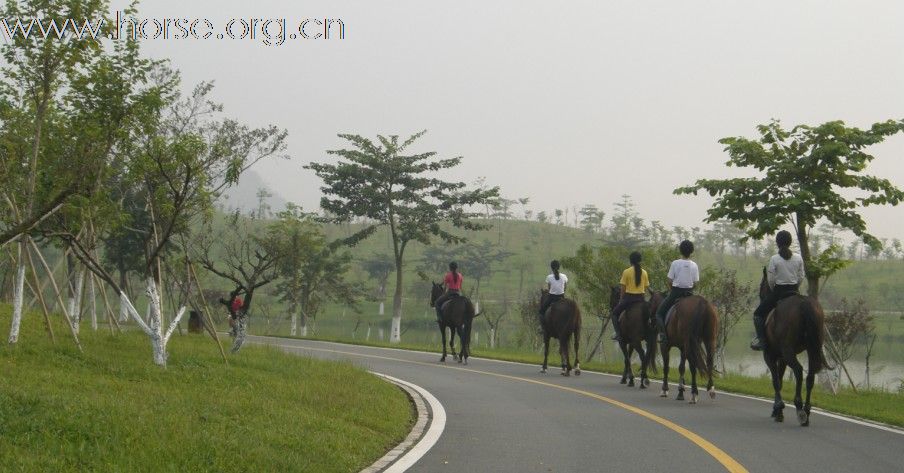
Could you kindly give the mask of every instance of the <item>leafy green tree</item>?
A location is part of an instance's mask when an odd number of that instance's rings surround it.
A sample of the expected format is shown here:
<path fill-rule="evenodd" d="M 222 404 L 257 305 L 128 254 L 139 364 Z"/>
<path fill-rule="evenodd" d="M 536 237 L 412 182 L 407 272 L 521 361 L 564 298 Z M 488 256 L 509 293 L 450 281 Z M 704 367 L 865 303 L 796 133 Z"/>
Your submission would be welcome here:
<path fill-rule="evenodd" d="M 707 265 L 700 276 L 700 284 L 696 291 L 711 302 L 716 308 L 719 318 L 719 332 L 717 336 L 717 354 L 723 372 L 725 372 L 725 357 L 724 353 L 726 344 L 739 321 L 746 315 L 750 313 L 753 302 L 753 288 L 749 285 L 742 284 L 738 279 L 736 271 L 724 268 L 715 269 Z"/>
<path fill-rule="evenodd" d="M 440 223 L 449 222 L 452 226 L 473 230 L 487 229 L 486 225 L 476 224 L 469 219 L 480 215 L 470 211 L 468 207 L 486 201 L 498 195 L 498 188 L 466 190 L 464 183 L 443 181 L 434 175 L 439 171 L 455 167 L 461 162 L 462 157 L 434 160 L 435 152 L 405 154 L 409 147 L 425 134 L 426 130 L 401 141 L 397 135 L 378 136 L 376 141 L 356 135 L 344 134 L 338 135 L 352 145 L 351 149 L 330 150 L 328 154 L 341 158 L 337 164 L 311 163 L 305 167 L 314 171 L 324 182 L 321 208 L 332 215 L 335 222 L 345 222 L 355 217 L 366 217 L 371 223 L 347 239 L 351 245 L 371 235 L 380 226 L 389 226 L 396 275 L 392 327 L 390 339 L 391 343 L 399 343 L 401 338 L 402 297 L 404 256 L 408 245 L 415 241 L 429 246 L 435 236 L 447 243 L 459 243 L 465 239 L 445 229 Z"/>
<path fill-rule="evenodd" d="M 846 126 L 842 121 L 831 121 L 815 127 L 800 125 L 786 131 L 777 120 L 758 127 L 759 138 L 730 137 L 720 140 L 729 156 L 727 166 L 752 169 L 757 172 L 757 176 L 725 179 L 700 179 L 694 185 L 677 188 L 675 194 L 695 194 L 704 191 L 717 199 L 708 212 L 707 221 L 712 223 L 725 218 L 738 224 L 748 237 L 760 239 L 775 232 L 784 225 L 791 224 L 794 228 L 805 264 L 809 295 L 819 295 L 819 280 L 838 266 L 818 266 L 818 256 L 811 251 L 810 236 L 812 229 L 823 219 L 849 230 L 869 244 L 879 245 L 878 240 L 867 232 L 865 220 L 857 213 L 857 207 L 875 205 L 897 205 L 904 197 L 904 193 L 886 179 L 862 173 L 874 157 L 865 151 L 868 146 L 880 143 L 887 137 L 904 130 L 904 121 L 888 121 L 875 124 L 865 130 Z M 822 260 L 835 262 L 834 253 Z M 859 192 L 861 196 L 850 198 L 851 190 Z"/>

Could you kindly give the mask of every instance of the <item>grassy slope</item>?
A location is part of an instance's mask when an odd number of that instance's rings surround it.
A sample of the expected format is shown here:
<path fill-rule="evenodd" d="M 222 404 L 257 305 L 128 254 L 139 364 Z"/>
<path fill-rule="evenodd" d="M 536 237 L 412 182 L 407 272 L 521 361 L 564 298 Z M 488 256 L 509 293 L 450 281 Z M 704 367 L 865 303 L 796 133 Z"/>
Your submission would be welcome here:
<path fill-rule="evenodd" d="M 213 342 L 204 335 L 174 336 L 169 347 L 169 366 L 165 371 L 151 364 L 151 349 L 144 335 L 136 332 L 114 336 L 84 328 L 82 338 L 85 353 L 79 353 L 62 325 L 56 327 L 57 345 L 52 345 L 43 331 L 38 314 L 27 314 L 19 347 L 0 346 L 0 458 L 6 471 L 357 471 L 377 459 L 406 435 L 413 418 L 409 402 L 401 391 L 348 364 L 325 362 L 285 354 L 272 349 L 249 346 L 230 358 L 230 367 L 225 367 Z M 0 306 L 0 327 L 9 327 L 9 306 Z"/>
<path fill-rule="evenodd" d="M 813 406 L 830 411 L 898 426 L 904 427 L 904 411 L 901 394 L 879 391 L 861 391 L 855 393 L 849 389 L 841 389 L 837 395 L 833 395 L 818 385 L 814 389 L 811 399 Z M 773 393 L 770 380 L 766 377 L 755 378 L 736 375 L 718 376 L 715 383 L 717 390 L 751 395 L 772 399 Z M 472 356 L 541 365 L 543 356 L 516 350 L 472 350 Z M 387 343 L 352 341 L 347 339 L 323 339 L 329 341 L 439 353 L 436 346 L 411 344 L 391 345 Z M 582 369 L 615 374 L 622 374 L 623 364 L 590 362 L 582 363 Z M 793 409 L 794 381 L 786 379 L 783 386 L 783 397 L 789 408 Z M 676 393 L 678 373 L 675 366 L 670 371 L 670 379 L 672 394 Z M 552 347 L 549 361 L 550 367 L 557 367 L 560 363 L 556 348 Z M 658 374 L 652 374 L 650 378 L 657 378 L 661 384 L 661 366 Z M 635 376 L 639 376 L 639 367 L 634 364 Z M 698 380 L 699 386 L 705 386 L 705 381 Z M 673 366 L 677 351 L 673 350 Z M 658 387 L 654 381 L 653 390 L 658 391 Z M 764 406 L 764 412 L 768 412 L 768 406 Z"/>

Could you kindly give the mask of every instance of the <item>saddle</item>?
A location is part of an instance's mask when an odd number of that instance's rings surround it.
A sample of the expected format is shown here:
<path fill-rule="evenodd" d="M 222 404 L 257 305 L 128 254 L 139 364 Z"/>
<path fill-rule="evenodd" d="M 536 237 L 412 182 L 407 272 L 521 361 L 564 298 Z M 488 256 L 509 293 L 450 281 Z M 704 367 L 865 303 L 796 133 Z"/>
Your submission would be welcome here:
<path fill-rule="evenodd" d="M 664 326 L 668 326 L 670 320 L 673 316 L 675 314 L 678 303 L 684 298 L 688 297 L 693 294 L 686 294 L 688 295 L 683 295 L 677 298 L 676 299 L 672 306 L 666 314 L 664 321 Z"/>
<path fill-rule="evenodd" d="M 452 293 L 453 294 L 449 294 L 449 296 L 447 300 L 441 305 L 440 309 L 441 311 L 445 311 L 446 307 L 452 302 L 461 296 L 460 294 Z"/>

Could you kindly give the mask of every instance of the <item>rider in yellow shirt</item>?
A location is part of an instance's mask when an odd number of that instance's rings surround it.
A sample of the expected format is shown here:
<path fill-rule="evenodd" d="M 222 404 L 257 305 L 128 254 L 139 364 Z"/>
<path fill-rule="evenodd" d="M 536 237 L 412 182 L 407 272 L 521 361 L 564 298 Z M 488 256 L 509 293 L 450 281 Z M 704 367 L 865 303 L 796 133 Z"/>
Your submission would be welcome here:
<path fill-rule="evenodd" d="M 644 302 L 644 296 L 648 287 L 650 286 L 648 274 L 640 265 L 642 258 L 641 254 L 637 251 L 630 253 L 629 260 L 632 266 L 623 271 L 620 282 L 620 302 L 612 309 L 612 320 L 614 332 L 613 340 L 619 340 L 621 336 L 619 322 L 619 316 L 632 304 L 636 302 Z"/>

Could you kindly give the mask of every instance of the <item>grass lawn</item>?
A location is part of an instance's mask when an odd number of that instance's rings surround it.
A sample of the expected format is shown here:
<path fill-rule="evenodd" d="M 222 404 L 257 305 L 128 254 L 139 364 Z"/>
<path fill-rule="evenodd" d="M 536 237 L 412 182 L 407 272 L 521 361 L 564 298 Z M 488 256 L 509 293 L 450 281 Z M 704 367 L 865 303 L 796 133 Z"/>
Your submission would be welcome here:
<path fill-rule="evenodd" d="M 904 394 L 882 391 L 859 391 L 855 393 L 848 388 L 841 388 L 836 396 L 817 384 L 814 388 L 811 400 L 813 406 L 830 411 L 897 426 L 904 427 Z M 750 377 L 731 374 L 724 376 L 718 374 L 715 383 L 717 390 L 763 397 L 771 400 L 773 396 L 771 380 L 766 377 Z M 471 356 L 539 365 L 542 364 L 542 355 L 509 349 L 480 349 L 475 351 L 472 347 Z M 317 338 L 321 340 L 372 346 L 441 353 L 441 347 L 412 344 L 393 345 L 379 342 L 362 342 L 358 340 Z M 621 375 L 623 368 L 623 364 L 591 362 L 586 363 L 582 362 L 582 369 Z M 673 348 L 670 375 L 670 388 L 672 397 L 676 394 L 678 375 L 677 364 L 678 352 Z M 793 410 L 794 382 L 786 377 L 783 387 L 783 397 L 788 408 Z M 551 369 L 558 369 L 560 362 L 558 353 L 557 342 L 553 341 L 550 346 L 549 365 Z M 657 363 L 660 373 L 649 375 L 654 379 L 652 389 L 658 393 L 661 380 L 661 366 Z M 702 393 L 705 389 L 705 380 L 697 379 Z M 634 363 L 634 375 L 639 378 L 639 365 Z M 764 413 L 768 414 L 769 406 L 763 405 Z M 805 361 L 805 355 L 800 355 L 800 360 Z M 689 370 L 686 381 L 690 380 Z"/>
<path fill-rule="evenodd" d="M 18 346 L 0 345 L 0 454 L 4 471 L 44 472 L 48 471 L 161 472 L 206 471 L 270 471 L 353 472 L 369 465 L 406 436 L 414 419 L 410 403 L 400 390 L 347 363 L 335 363 L 288 355 L 274 349 L 246 346 L 225 366 L 214 343 L 205 335 L 175 335 L 169 345 L 168 369 L 162 369 L 152 364 L 150 343 L 140 331 L 111 336 L 109 331 L 93 333 L 86 322 L 82 327 L 83 354 L 78 351 L 62 322 L 55 326 L 57 344 L 51 344 L 39 313 L 26 314 Z M 10 320 L 10 305 L 0 305 L 0 326 L 5 340 Z"/>

